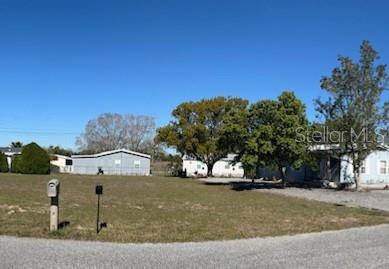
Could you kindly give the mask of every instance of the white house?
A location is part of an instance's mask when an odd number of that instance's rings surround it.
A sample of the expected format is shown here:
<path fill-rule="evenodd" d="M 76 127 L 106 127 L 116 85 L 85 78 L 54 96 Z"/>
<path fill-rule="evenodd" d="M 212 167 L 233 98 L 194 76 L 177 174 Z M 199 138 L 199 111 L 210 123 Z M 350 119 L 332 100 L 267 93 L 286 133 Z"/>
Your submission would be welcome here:
<path fill-rule="evenodd" d="M 73 161 L 71 157 L 66 156 L 62 155 L 55 154 L 51 156 L 51 162 L 50 160 L 51 168 L 51 172 L 58 173 L 72 173 L 73 169 Z"/>
<path fill-rule="evenodd" d="M 184 156 L 183 159 L 183 171 L 185 176 L 190 177 L 206 177 L 208 173 L 208 169 L 206 164 L 202 162 L 189 157 L 190 156 Z"/>
<path fill-rule="evenodd" d="M 4 153 L 7 159 L 8 163 L 9 169 L 11 169 L 12 163 L 13 158 L 16 156 L 21 154 L 22 152 L 22 148 L 8 147 L 0 147 L 0 152 Z"/>
<path fill-rule="evenodd" d="M 376 150 L 369 154 L 364 161 L 362 166 L 360 169 L 360 186 L 368 188 L 383 188 L 387 186 L 389 187 L 389 147 L 385 145 L 379 145 Z M 327 180 L 337 186 L 341 184 L 353 184 L 354 182 L 353 164 L 348 155 L 344 155 L 339 157 L 326 153 L 337 149 L 316 148 L 315 151 L 321 153 L 322 155 L 320 166 L 320 174 L 321 178 Z"/>
<path fill-rule="evenodd" d="M 228 156 L 227 157 L 220 160 L 215 163 L 212 170 L 212 175 L 215 177 L 227 177 L 240 178 L 244 177 L 244 170 L 241 162 L 234 162 L 234 160 L 236 156 L 236 154 L 228 154 Z"/>
<path fill-rule="evenodd" d="M 228 156 L 220 160 L 215 163 L 212 169 L 212 176 L 217 177 L 233 177 L 240 178 L 244 176 L 244 171 L 241 163 L 239 162 L 235 163 L 234 160 L 236 156 L 235 154 L 228 154 Z M 208 174 L 208 168 L 206 164 L 202 162 L 188 156 L 184 156 L 183 161 L 183 170 L 184 174 L 188 177 L 206 177 Z"/>

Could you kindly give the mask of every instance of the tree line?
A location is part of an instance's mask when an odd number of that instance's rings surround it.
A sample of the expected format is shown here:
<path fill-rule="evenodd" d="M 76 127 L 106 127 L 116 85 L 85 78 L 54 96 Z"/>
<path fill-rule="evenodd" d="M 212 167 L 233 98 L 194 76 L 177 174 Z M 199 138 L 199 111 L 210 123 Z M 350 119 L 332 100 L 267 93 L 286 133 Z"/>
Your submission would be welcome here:
<path fill-rule="evenodd" d="M 156 142 L 175 149 L 182 155 L 190 156 L 207 164 L 210 173 L 215 162 L 224 157 L 228 153 L 237 153 L 236 161 L 241 161 L 248 175 L 255 173 L 256 167 L 271 167 L 279 170 L 285 184 L 285 166 L 297 168 L 314 160 L 311 149 L 314 144 L 327 144 L 334 145 L 334 141 L 325 141 L 317 127 L 326 126 L 331 130 L 342 135 L 336 143 L 336 149 L 331 153 L 339 157 L 347 154 L 354 168 L 354 182 L 359 186 L 359 171 L 364 159 L 382 142 L 378 140 L 377 129 L 387 134 L 389 114 L 389 102 L 381 102 L 382 93 L 387 89 L 387 81 L 386 64 L 375 64 L 379 58 L 378 54 L 368 41 L 363 41 L 360 47 L 360 59 L 355 61 L 349 57 L 342 56 L 338 57 L 339 66 L 334 68 L 331 74 L 321 78 L 321 87 L 329 97 L 324 101 L 319 98 L 315 99 L 315 105 L 320 121 L 311 123 L 307 120 L 305 106 L 292 91 L 285 91 L 275 100 L 260 100 L 252 104 L 241 98 L 233 98 L 217 97 L 196 102 L 186 102 L 179 105 L 172 112 L 173 119 L 169 124 L 157 129 Z M 316 134 L 308 140 L 306 134 Z"/>
<path fill-rule="evenodd" d="M 80 152 L 93 153 L 122 147 L 151 154 L 154 158 L 164 158 L 162 147 L 174 148 L 181 156 L 186 155 L 206 163 L 210 173 L 214 164 L 229 153 L 237 153 L 236 161 L 242 162 L 247 175 L 253 176 L 257 167 L 271 167 L 279 170 L 282 178 L 285 179 L 285 167 L 299 168 L 304 164 L 312 164 L 315 159 L 311 149 L 314 144 L 334 144 L 333 141 L 324 140 L 319 130 L 323 126 L 342 135 L 337 144 L 337 149 L 330 153 L 339 157 L 345 155 L 349 156 L 354 168 L 354 180 L 358 187 L 360 168 L 366 156 L 372 152 L 381 141 L 377 138 L 377 129 L 380 128 L 379 133 L 384 135 L 388 134 L 389 103 L 381 101 L 381 96 L 387 88 L 387 80 L 386 65 L 376 63 L 380 56 L 368 41 L 363 41 L 360 47 L 360 57 L 357 61 L 345 56 L 338 56 L 339 66 L 335 67 L 330 75 L 321 77 L 320 85 L 329 97 L 326 101 L 318 98 L 314 101 L 319 121 L 310 123 L 307 118 L 305 106 L 292 91 L 286 91 L 280 94 L 276 100 L 260 100 L 251 104 L 247 100 L 237 97 L 218 97 L 192 102 L 185 102 L 177 106 L 172 112 L 173 121 L 156 130 L 154 118 L 147 116 L 122 115 L 111 113 L 103 114 L 87 123 L 85 131 L 77 140 Z M 365 130 L 364 136 L 360 135 Z"/>

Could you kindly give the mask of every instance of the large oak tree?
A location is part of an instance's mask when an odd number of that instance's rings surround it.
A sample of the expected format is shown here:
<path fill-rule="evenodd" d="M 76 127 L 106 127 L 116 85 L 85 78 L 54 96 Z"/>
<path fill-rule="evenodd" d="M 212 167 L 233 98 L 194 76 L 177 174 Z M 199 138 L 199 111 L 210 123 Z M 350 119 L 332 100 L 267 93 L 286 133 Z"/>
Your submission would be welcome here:
<path fill-rule="evenodd" d="M 221 140 L 223 139 L 221 131 L 223 128 L 224 118 L 230 111 L 245 110 L 249 101 L 239 98 L 234 98 L 216 97 L 209 99 L 203 99 L 197 102 L 185 102 L 179 105 L 173 110 L 172 115 L 174 119 L 167 125 L 157 130 L 156 142 L 164 144 L 169 147 L 175 148 L 180 154 L 190 156 L 207 164 L 209 174 L 211 174 L 214 163 L 224 157 L 228 153 L 228 149 Z"/>

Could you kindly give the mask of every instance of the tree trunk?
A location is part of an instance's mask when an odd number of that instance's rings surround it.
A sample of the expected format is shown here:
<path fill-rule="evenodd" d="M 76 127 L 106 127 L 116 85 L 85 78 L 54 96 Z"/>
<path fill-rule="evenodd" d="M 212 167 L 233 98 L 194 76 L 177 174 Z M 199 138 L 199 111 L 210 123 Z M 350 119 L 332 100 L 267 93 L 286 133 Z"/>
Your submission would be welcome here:
<path fill-rule="evenodd" d="M 281 176 L 282 184 L 281 182 L 281 187 L 284 188 L 286 187 L 286 182 L 287 184 L 286 179 L 286 177 L 284 169 L 284 167 L 280 166 L 279 169 Z"/>
<path fill-rule="evenodd" d="M 210 177 L 212 176 L 212 170 L 214 163 L 207 163 L 207 169 L 208 167 L 207 176 Z"/>
<path fill-rule="evenodd" d="M 356 187 L 356 190 L 359 191 L 361 190 L 360 183 L 359 185 L 360 178 L 360 174 L 359 169 L 354 169 L 354 179 Z"/>

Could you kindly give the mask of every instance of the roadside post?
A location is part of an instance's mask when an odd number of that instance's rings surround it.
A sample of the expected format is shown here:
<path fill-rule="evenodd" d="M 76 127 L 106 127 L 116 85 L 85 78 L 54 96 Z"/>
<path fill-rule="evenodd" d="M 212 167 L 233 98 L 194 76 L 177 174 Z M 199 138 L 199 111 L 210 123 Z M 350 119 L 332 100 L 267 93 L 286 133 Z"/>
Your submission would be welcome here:
<path fill-rule="evenodd" d="M 97 186 L 96 184 L 95 192 L 97 196 L 97 211 L 96 228 L 96 233 L 98 234 L 101 230 L 103 228 L 107 227 L 107 224 L 105 222 L 101 223 L 100 222 L 100 197 L 103 193 L 103 186 L 98 184 Z"/>
<path fill-rule="evenodd" d="M 47 194 L 50 199 L 50 231 L 56 231 L 58 230 L 59 216 L 59 201 L 60 183 L 58 179 L 53 179 L 48 182 L 47 187 Z"/>

